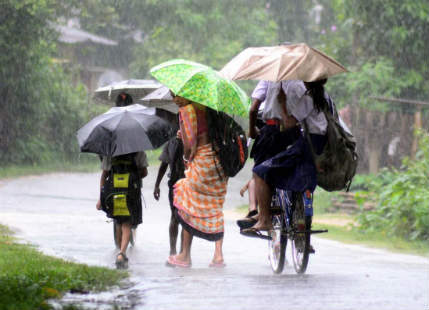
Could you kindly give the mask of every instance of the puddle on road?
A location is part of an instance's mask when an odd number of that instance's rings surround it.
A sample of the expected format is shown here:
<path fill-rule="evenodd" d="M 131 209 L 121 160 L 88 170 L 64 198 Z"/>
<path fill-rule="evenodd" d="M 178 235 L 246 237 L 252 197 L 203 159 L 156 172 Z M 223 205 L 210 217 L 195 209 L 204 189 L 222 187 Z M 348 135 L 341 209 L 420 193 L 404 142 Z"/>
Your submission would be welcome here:
<path fill-rule="evenodd" d="M 129 283 L 121 287 L 117 287 L 106 292 L 82 294 L 76 293 L 67 293 L 59 300 L 53 300 L 49 302 L 54 309 L 59 310 L 66 308 L 67 309 L 81 309 L 114 310 L 128 310 L 135 309 L 137 305 L 141 305 L 143 301 L 142 298 L 144 294 L 143 291 L 136 289 L 133 283 Z"/>

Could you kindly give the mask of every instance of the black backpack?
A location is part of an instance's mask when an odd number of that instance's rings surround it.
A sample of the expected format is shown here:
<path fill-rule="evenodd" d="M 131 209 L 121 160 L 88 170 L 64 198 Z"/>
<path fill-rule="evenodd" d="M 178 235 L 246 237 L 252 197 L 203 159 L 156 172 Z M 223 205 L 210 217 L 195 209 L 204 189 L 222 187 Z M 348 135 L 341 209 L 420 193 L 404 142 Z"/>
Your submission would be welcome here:
<path fill-rule="evenodd" d="M 232 118 L 223 112 L 219 112 L 209 108 L 206 109 L 209 139 L 212 143 L 213 148 L 217 155 L 224 172 L 227 177 L 234 177 L 244 166 L 248 156 L 247 138 L 243 128 Z M 220 177 L 222 178 L 221 174 L 218 172 Z"/>
<path fill-rule="evenodd" d="M 136 153 L 132 153 L 113 157 L 112 160 L 112 167 L 109 172 L 108 176 L 101 191 L 100 197 L 102 210 L 111 218 L 119 216 L 131 216 L 137 203 L 140 201 L 141 191 L 141 180 L 135 160 Z"/>
<path fill-rule="evenodd" d="M 331 99 L 328 100 L 329 107 L 325 107 L 323 110 L 328 124 L 326 133 L 327 137 L 327 141 L 325 147 L 320 155 L 315 154 L 311 141 L 308 134 L 308 126 L 304 120 L 306 138 L 309 144 L 316 167 L 318 167 L 317 176 L 317 185 L 328 191 L 349 190 L 353 178 L 355 174 L 358 163 L 358 157 L 356 149 L 356 140 L 353 135 L 345 130 L 340 124 L 335 105 Z"/>

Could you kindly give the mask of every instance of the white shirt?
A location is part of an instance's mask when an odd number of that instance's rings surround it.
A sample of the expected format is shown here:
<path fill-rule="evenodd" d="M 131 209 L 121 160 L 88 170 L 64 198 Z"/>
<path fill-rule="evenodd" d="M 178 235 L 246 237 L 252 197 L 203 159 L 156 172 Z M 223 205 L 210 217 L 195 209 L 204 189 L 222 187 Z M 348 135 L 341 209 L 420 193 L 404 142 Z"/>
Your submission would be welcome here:
<path fill-rule="evenodd" d="M 296 118 L 301 124 L 305 119 L 308 126 L 309 132 L 315 134 L 320 134 L 324 135 L 326 133 L 327 125 L 327 121 L 325 116 L 322 111 L 318 112 L 314 107 L 313 100 L 310 95 L 304 95 L 307 90 L 303 82 L 297 80 L 293 80 L 283 84 L 283 89 L 286 94 L 287 98 L 287 107 L 288 113 Z M 325 97 L 328 102 L 328 97 L 325 91 Z"/>
<path fill-rule="evenodd" d="M 281 109 L 277 97 L 281 86 L 288 99 L 287 100 L 286 107 L 289 114 L 295 117 L 300 122 L 306 120 L 310 133 L 317 134 L 326 134 L 327 121 L 323 112 L 318 112 L 314 107 L 312 97 L 304 94 L 307 90 L 303 82 L 298 80 L 292 80 L 290 81 L 276 82 L 260 81 L 257 85 L 252 94 L 252 97 L 261 101 L 265 101 L 265 105 L 262 116 L 263 120 L 272 119 L 281 119 Z M 325 91 L 325 97 L 328 98 L 328 96 Z"/>
<path fill-rule="evenodd" d="M 264 102 L 264 106 L 259 108 L 262 109 L 262 119 L 265 121 L 269 119 L 281 119 L 281 109 L 280 105 L 277 100 L 277 96 L 279 92 L 281 84 L 280 82 L 276 83 L 267 81 L 260 81 L 255 88 L 252 94 L 252 98 L 257 99 Z"/>

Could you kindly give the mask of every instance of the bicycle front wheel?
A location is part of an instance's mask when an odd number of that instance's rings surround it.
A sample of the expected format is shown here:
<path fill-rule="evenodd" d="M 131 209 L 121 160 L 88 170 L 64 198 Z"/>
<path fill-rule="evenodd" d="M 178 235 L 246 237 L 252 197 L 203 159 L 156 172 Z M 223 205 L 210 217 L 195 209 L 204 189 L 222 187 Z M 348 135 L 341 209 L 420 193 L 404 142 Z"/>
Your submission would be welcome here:
<path fill-rule="evenodd" d="M 295 208 L 292 217 L 293 233 L 291 237 L 292 257 L 295 271 L 299 274 L 305 273 L 308 263 L 310 251 L 310 243 L 312 216 L 305 216 L 305 212 L 304 205 L 302 197 L 298 197 L 295 201 Z"/>
<path fill-rule="evenodd" d="M 279 274 L 283 272 L 285 262 L 285 258 L 287 242 L 287 238 L 284 232 L 285 226 L 284 220 L 282 215 L 272 215 L 272 222 L 274 229 L 269 233 L 272 239 L 268 243 L 269 254 L 268 256 L 272 269 L 274 273 Z"/>

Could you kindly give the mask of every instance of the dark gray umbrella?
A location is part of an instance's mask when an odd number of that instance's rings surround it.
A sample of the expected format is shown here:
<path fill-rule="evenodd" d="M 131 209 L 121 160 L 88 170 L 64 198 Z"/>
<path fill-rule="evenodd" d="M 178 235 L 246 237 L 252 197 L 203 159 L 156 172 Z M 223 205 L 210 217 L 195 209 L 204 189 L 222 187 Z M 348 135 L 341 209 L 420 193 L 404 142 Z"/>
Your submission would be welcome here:
<path fill-rule="evenodd" d="M 96 117 L 78 130 L 77 137 L 81 152 L 87 152 L 114 156 L 158 148 L 167 141 L 175 134 L 170 123 L 156 115 L 155 114 L 155 109 L 149 109 L 137 104 L 124 107 L 114 107 L 105 113 Z"/>

